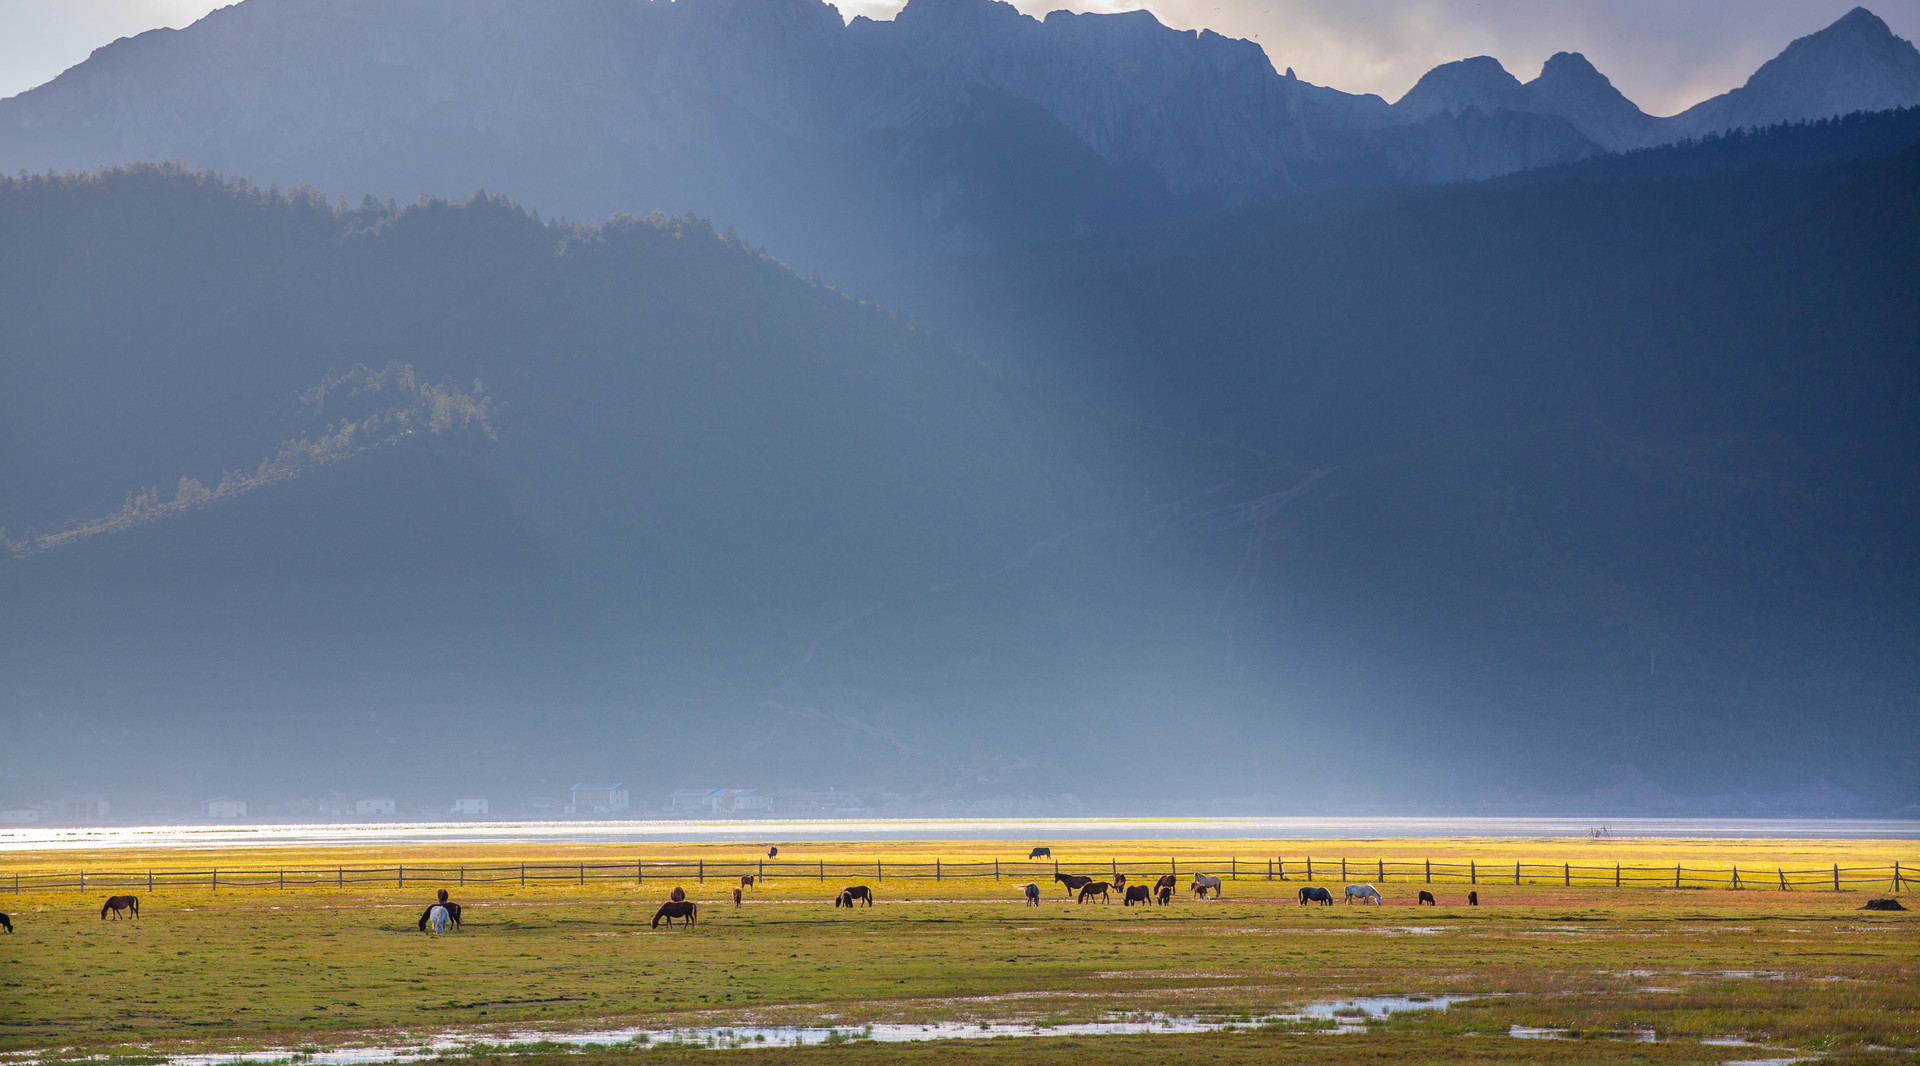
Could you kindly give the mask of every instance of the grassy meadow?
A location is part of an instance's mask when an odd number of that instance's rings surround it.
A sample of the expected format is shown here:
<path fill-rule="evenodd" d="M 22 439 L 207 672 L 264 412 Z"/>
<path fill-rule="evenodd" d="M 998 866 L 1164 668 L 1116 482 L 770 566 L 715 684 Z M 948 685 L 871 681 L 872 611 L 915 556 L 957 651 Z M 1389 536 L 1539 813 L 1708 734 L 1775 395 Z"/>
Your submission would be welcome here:
<path fill-rule="evenodd" d="M 1396 1015 L 1349 1036 L 1276 1027 L 1236 1033 L 967 1041 L 968 1054 L 1011 1062 L 1263 1061 L 1722 1062 L 1802 1055 L 1895 1062 L 1920 1056 L 1920 913 L 1860 912 L 1871 892 L 1480 886 L 1482 907 L 1464 907 L 1464 888 L 1434 885 L 1441 907 L 1413 907 L 1416 884 L 1385 884 L 1386 906 L 1298 907 L 1298 881 L 1242 875 L 1217 902 L 1180 894 L 1167 909 L 1073 904 L 1049 884 L 1037 909 L 1018 900 L 1019 879 L 774 878 L 731 900 L 732 881 L 650 878 L 644 883 L 446 885 L 468 909 L 464 930 L 432 938 L 414 925 L 438 885 L 142 890 L 141 921 L 100 921 L 101 891 L 45 891 L 0 899 L 18 931 L 0 938 L 0 1049 L 43 1059 L 408 1041 L 432 1032 L 771 1024 L 857 1026 L 882 1021 L 1085 1021 L 1132 1011 L 1241 1016 L 1359 995 L 1477 995 L 1446 1010 Z M 705 859 L 718 865 L 765 852 L 736 843 L 623 846 L 531 845 L 26 854 L 7 857 L 0 876 L 26 870 L 465 864 Z M 1604 862 L 1862 866 L 1914 860 L 1902 842 L 1576 840 L 1313 841 L 1315 857 Z M 856 1044 L 698 1052 L 655 1047 L 565 1055 L 566 1060 L 912 1061 L 954 1046 Z M 1254 859 L 1308 852 L 1299 842 L 1076 842 L 1055 849 L 1064 869 L 1115 861 Z M 781 859 L 895 862 L 1025 858 L 1024 843 L 781 844 Z M 703 905 L 697 931 L 650 929 L 651 912 L 675 882 Z M 843 882 L 872 884 L 880 904 L 850 912 L 828 902 Z M 1558 1030 L 1558 1039 L 1511 1039 L 1511 1026 Z M 559 1055 L 552 1049 L 512 1057 L 517 1064 Z"/>

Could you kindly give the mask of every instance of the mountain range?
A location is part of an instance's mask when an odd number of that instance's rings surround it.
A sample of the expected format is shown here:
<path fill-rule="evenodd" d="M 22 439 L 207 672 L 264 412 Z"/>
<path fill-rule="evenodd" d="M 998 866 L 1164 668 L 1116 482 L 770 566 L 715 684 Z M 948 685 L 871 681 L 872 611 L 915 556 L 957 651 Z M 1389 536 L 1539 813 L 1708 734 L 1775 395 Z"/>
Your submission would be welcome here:
<path fill-rule="evenodd" d="M 545 213 L 601 219 L 616 211 L 695 213 L 750 234 L 788 261 L 864 284 L 898 264 L 961 251 L 1150 223 L 1304 188 L 1480 178 L 1737 128 L 1920 104 L 1920 54 L 1864 8 L 1791 45 L 1740 88 L 1667 119 L 1644 115 L 1579 54 L 1558 53 L 1525 85 L 1484 56 L 1436 67 L 1397 103 L 1313 85 L 1275 69 L 1256 43 L 1164 27 L 1149 13 L 1024 15 L 999 0 L 911 0 L 893 21 L 844 20 L 823 0 L 709 0 L 608 5 L 578 0 L 432 0 L 398 5 L 377 0 L 245 0 L 180 30 L 156 30 L 109 44 L 48 84 L 0 102 L 0 172 L 81 170 L 141 161 L 176 160 L 255 181 L 399 198 L 503 189 Z"/>

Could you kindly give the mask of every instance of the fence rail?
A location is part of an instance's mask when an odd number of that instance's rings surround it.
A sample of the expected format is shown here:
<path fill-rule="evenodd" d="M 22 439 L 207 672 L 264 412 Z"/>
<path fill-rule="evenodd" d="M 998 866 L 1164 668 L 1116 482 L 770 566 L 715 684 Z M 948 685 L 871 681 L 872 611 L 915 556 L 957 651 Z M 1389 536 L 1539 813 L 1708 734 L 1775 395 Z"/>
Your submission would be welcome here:
<path fill-rule="evenodd" d="M 1205 873 L 1232 881 L 1350 882 L 1585 887 L 1629 887 L 1806 890 L 1887 887 L 1896 893 L 1916 880 L 1912 866 L 1830 867 L 1803 869 L 1694 865 L 1656 866 L 1560 862 L 1282 858 L 1252 860 L 1230 857 L 1217 859 L 1113 860 L 1095 863 L 1039 861 L 826 862 L 784 861 L 709 862 L 701 860 L 453 865 L 356 866 L 26 873 L 0 871 L 0 893 L 72 889 L 285 888 L 371 886 L 516 884 L 520 886 L 617 883 L 737 881 L 744 876 L 782 880 L 943 880 L 1050 881 L 1056 873 L 1137 879 Z"/>

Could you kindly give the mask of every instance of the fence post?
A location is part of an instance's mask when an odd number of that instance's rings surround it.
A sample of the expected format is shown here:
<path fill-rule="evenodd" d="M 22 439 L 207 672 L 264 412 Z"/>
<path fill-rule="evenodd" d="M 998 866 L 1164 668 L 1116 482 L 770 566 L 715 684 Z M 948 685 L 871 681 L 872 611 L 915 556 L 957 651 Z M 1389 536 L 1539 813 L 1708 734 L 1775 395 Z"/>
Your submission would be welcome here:
<path fill-rule="evenodd" d="M 1279 858 L 1275 860 L 1278 879 L 1285 880 L 1286 876 L 1284 870 L 1284 858 Z"/>
<path fill-rule="evenodd" d="M 1779 867 L 1778 871 L 1780 891 L 1788 891 L 1788 884 L 1784 874 L 1784 869 Z"/>
<path fill-rule="evenodd" d="M 1379 858 L 1378 863 L 1377 880 L 1384 883 L 1384 860 Z"/>
<path fill-rule="evenodd" d="M 1841 891 L 1839 867 L 1836 862 L 1833 868 L 1833 877 L 1834 891 Z"/>
<path fill-rule="evenodd" d="M 1900 862 L 1896 860 L 1893 867 L 1894 871 L 1892 886 L 1892 890 L 1897 893 L 1900 889 L 1902 879 Z"/>
<path fill-rule="evenodd" d="M 764 859 L 757 861 L 757 871 L 756 882 L 764 880 Z"/>
<path fill-rule="evenodd" d="M 1477 886 L 1477 866 L 1475 860 L 1470 860 L 1470 883 Z"/>
<path fill-rule="evenodd" d="M 459 867 L 459 885 L 464 888 L 464 865 Z"/>
<path fill-rule="evenodd" d="M 1273 880 L 1273 868 L 1274 864 L 1273 860 L 1267 860 L 1267 869 L 1266 880 L 1270 881 Z"/>
<path fill-rule="evenodd" d="M 211 887 L 213 891 L 217 892 L 218 884 L 218 874 L 217 867 L 211 871 Z"/>
<path fill-rule="evenodd" d="M 883 873 L 883 861 L 876 859 L 876 882 L 883 882 L 884 878 Z"/>
<path fill-rule="evenodd" d="M 824 883 L 824 860 L 820 860 L 819 867 L 819 880 Z"/>
<path fill-rule="evenodd" d="M 1347 866 L 1347 861 L 1344 857 L 1340 860 L 1341 880 L 1344 881 L 1348 879 Z"/>
<path fill-rule="evenodd" d="M 1312 864 L 1312 860 L 1309 856 L 1306 860 L 1307 881 L 1311 882 L 1313 879 Z"/>
<path fill-rule="evenodd" d="M 404 864 L 402 863 L 398 866 L 397 887 L 404 887 Z"/>
<path fill-rule="evenodd" d="M 1674 886 L 1675 890 L 1681 887 L 1681 880 L 1682 872 L 1681 865 L 1677 863 L 1675 873 Z"/>
<path fill-rule="evenodd" d="M 1000 863 L 997 857 L 994 861 L 994 876 L 997 883 L 1000 879 Z"/>
<path fill-rule="evenodd" d="M 1615 888 L 1617 889 L 1621 887 L 1621 868 L 1619 863 L 1617 861 L 1616 865 Z"/>
<path fill-rule="evenodd" d="M 147 889 L 150 894 L 153 890 L 153 872 L 150 867 L 147 880 L 148 882 Z M 16 894 L 18 894 L 18 878 L 16 874 Z"/>
<path fill-rule="evenodd" d="M 941 865 L 940 860 L 936 857 L 936 882 L 942 881 L 941 874 Z"/>
<path fill-rule="evenodd" d="M 337 866 L 337 888 L 344 888 L 344 870 L 343 866 Z"/>
<path fill-rule="evenodd" d="M 636 885 L 640 885 L 644 883 L 643 866 L 643 861 L 636 858 Z"/>
<path fill-rule="evenodd" d="M 1740 887 L 1740 882 L 1737 864 L 1732 866 L 1732 888 L 1737 891 Z"/>
<path fill-rule="evenodd" d="M 86 888 L 86 874 L 84 870 L 81 870 L 79 878 L 79 887 L 82 892 L 84 892 Z"/>
<path fill-rule="evenodd" d="M 283 869 L 279 871 L 279 888 L 284 890 L 285 886 L 285 871 Z"/>
<path fill-rule="evenodd" d="M 584 863 L 580 863 L 578 871 L 578 883 L 582 886 L 584 886 Z"/>
<path fill-rule="evenodd" d="M 1431 867 L 1431 861 L 1430 858 L 1425 860 L 1425 883 L 1432 884 Z"/>
<path fill-rule="evenodd" d="M 1230 880 L 1237 880 L 1237 858 L 1230 858 Z"/>
<path fill-rule="evenodd" d="M 703 884 L 704 880 L 704 858 L 698 860 L 697 875 L 698 881 Z"/>
<path fill-rule="evenodd" d="M 1563 864 L 1563 887 L 1570 887 L 1570 862 Z"/>
<path fill-rule="evenodd" d="M 526 865 L 524 861 L 520 865 L 520 886 L 524 888 L 526 881 Z"/>

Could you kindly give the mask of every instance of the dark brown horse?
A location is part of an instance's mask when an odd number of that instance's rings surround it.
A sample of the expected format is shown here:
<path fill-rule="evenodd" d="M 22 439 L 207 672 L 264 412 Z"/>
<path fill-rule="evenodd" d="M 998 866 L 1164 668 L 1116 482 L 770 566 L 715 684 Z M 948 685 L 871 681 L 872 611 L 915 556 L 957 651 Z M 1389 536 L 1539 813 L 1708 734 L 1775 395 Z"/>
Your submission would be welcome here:
<path fill-rule="evenodd" d="M 1084 903 L 1091 897 L 1096 896 L 1100 897 L 1103 903 L 1109 903 L 1112 885 L 1107 882 L 1099 881 L 1086 884 L 1080 889 L 1077 900 L 1078 903 Z"/>
<path fill-rule="evenodd" d="M 742 904 L 742 899 L 743 893 L 741 888 L 737 887 L 733 889 L 733 900 L 737 910 Z"/>
<path fill-rule="evenodd" d="M 1433 894 L 1429 891 L 1421 890 L 1418 894 L 1416 906 L 1424 904 L 1437 906 L 1437 901 Z"/>
<path fill-rule="evenodd" d="M 670 892 L 669 897 L 672 902 L 683 902 L 687 899 L 683 888 L 676 886 Z"/>
<path fill-rule="evenodd" d="M 443 889 L 439 894 L 441 898 L 438 903 L 430 905 L 421 915 L 418 924 L 418 929 L 424 932 L 430 919 L 433 906 L 444 906 L 448 913 L 448 917 L 451 923 L 455 928 L 459 928 L 462 924 L 460 905 L 447 899 L 447 893 Z"/>
<path fill-rule="evenodd" d="M 1130 906 L 1137 902 L 1143 906 L 1150 903 L 1150 890 L 1147 885 L 1141 884 L 1128 887 L 1124 890 L 1123 905 Z"/>
<path fill-rule="evenodd" d="M 1093 877 L 1087 876 L 1066 874 L 1057 872 L 1054 879 L 1065 886 L 1069 896 L 1093 882 Z"/>
<path fill-rule="evenodd" d="M 869 908 L 874 905 L 873 893 L 869 887 L 861 885 L 846 887 L 835 899 L 835 907 L 845 906 L 850 909 L 855 906 L 856 901 L 863 900 Z"/>
<path fill-rule="evenodd" d="M 1470 891 L 1468 897 L 1468 906 L 1478 906 L 1479 904 L 1477 890 L 1473 891 Z"/>
<path fill-rule="evenodd" d="M 13 927 L 9 916 L 0 912 L 0 928 L 4 928 L 4 931 L 9 934 L 13 932 Z"/>
<path fill-rule="evenodd" d="M 743 875 L 740 879 L 740 888 L 751 888 L 755 886 L 756 880 L 755 875 Z"/>
<path fill-rule="evenodd" d="M 101 910 L 101 919 L 105 921 L 110 910 L 116 920 L 120 917 L 122 911 L 129 911 L 136 920 L 139 916 L 139 901 L 137 897 L 130 895 L 117 895 L 107 898 Z"/>
<path fill-rule="evenodd" d="M 1124 888 L 1127 884 L 1127 878 L 1125 874 L 1116 872 L 1113 877 L 1112 883 L 1115 888 Z"/>
<path fill-rule="evenodd" d="M 1157 892 L 1157 897 L 1159 904 L 1164 906 L 1170 905 L 1174 890 L 1174 886 L 1169 885 L 1158 888 Z"/>
<path fill-rule="evenodd" d="M 671 929 L 675 918 L 684 919 L 686 928 L 691 929 L 697 924 L 698 904 L 684 900 L 671 900 L 661 905 L 652 919 L 652 928 L 657 929 L 664 918 Z"/>
<path fill-rule="evenodd" d="M 1156 892 L 1164 889 L 1168 891 L 1177 887 L 1177 880 L 1174 874 L 1169 874 L 1160 876 L 1154 886 Z"/>

